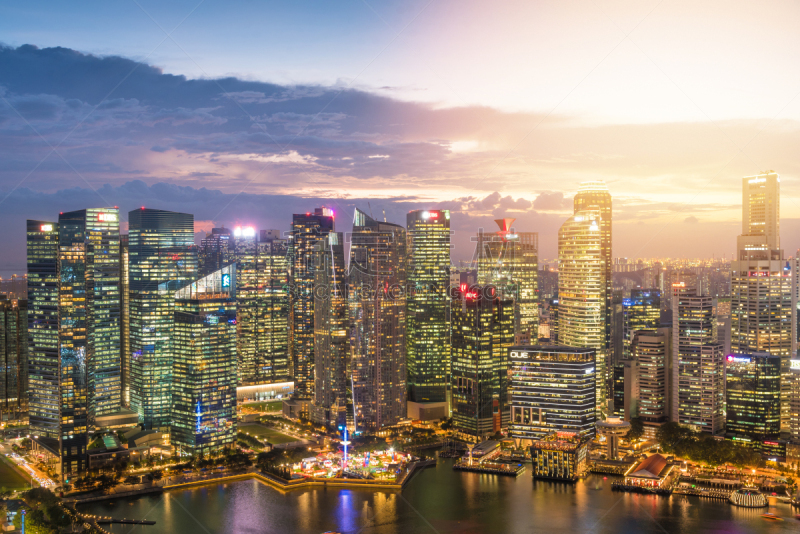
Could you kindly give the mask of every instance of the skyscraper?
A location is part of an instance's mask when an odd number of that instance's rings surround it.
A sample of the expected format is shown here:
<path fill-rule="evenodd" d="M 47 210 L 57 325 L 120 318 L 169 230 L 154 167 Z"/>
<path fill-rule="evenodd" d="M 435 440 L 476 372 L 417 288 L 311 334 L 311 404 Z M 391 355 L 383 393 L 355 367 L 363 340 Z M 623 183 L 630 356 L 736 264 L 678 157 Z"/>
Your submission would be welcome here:
<path fill-rule="evenodd" d="M 406 416 L 406 339 L 406 230 L 399 225 L 377 221 L 356 208 L 350 250 L 349 280 L 350 322 L 352 330 L 351 343 L 353 348 L 352 367 L 357 418 L 356 427 L 376 430 L 393 425 Z"/>
<path fill-rule="evenodd" d="M 234 237 L 230 229 L 221 227 L 219 228 L 212 228 L 211 234 L 207 234 L 201 241 L 201 245 L 198 254 L 198 276 L 206 276 L 233 262 L 234 242 Z"/>
<path fill-rule="evenodd" d="M 295 396 L 310 399 L 314 396 L 314 298 L 313 294 L 315 254 L 319 242 L 334 230 L 334 212 L 327 208 L 316 208 L 314 213 L 294 214 L 293 218 L 289 251 L 290 271 L 290 350 Z"/>
<path fill-rule="evenodd" d="M 623 358 L 628 359 L 632 356 L 631 345 L 635 332 L 639 330 L 647 330 L 659 328 L 660 322 L 660 292 L 655 289 L 632 289 L 630 298 L 623 299 L 622 304 L 623 319 L 622 324 Z"/>
<path fill-rule="evenodd" d="M 233 444 L 237 432 L 236 411 L 237 364 L 236 355 L 236 265 L 232 264 L 186 286 L 175 293 L 174 341 L 171 440 L 181 453 L 193 455 L 208 453 Z"/>
<path fill-rule="evenodd" d="M 58 326 L 59 322 L 58 300 L 59 296 L 58 242 L 59 227 L 57 222 L 27 220 L 27 270 L 29 361 L 28 369 L 29 391 L 29 418 L 31 431 L 50 444 L 50 448 L 57 451 L 60 437 L 59 344 Z"/>
<path fill-rule="evenodd" d="M 698 295 L 695 287 L 696 279 L 689 277 L 673 284 L 673 353 L 672 402 L 671 417 L 673 421 L 690 426 L 700 431 L 715 434 L 723 430 L 724 374 L 724 355 L 722 345 L 718 343 L 712 297 Z"/>
<path fill-rule="evenodd" d="M 782 364 L 781 399 L 781 429 L 787 433 L 790 429 L 790 405 L 791 383 L 790 360 L 795 344 L 793 338 L 792 279 L 790 266 L 783 260 L 783 252 L 780 248 L 780 176 L 771 171 L 757 175 L 743 178 L 743 207 L 742 234 L 737 239 L 737 259 L 731 263 L 731 351 L 743 354 L 766 352 L 780 356 Z"/>
<path fill-rule="evenodd" d="M 315 340 L 315 387 L 312 411 L 312 420 L 334 430 L 345 425 L 352 427 L 354 423 L 352 408 L 352 388 L 350 366 L 350 344 L 347 277 L 345 268 L 344 241 L 342 233 L 332 232 L 318 244 L 315 272 L 314 306 Z"/>
<path fill-rule="evenodd" d="M 447 402 L 450 372 L 450 300 L 449 296 L 450 246 L 450 212 L 446 210 L 418 210 L 409 212 L 407 216 L 408 283 L 407 310 L 408 315 L 407 350 L 409 401 L 411 407 L 421 407 L 432 412 L 430 418 L 448 416 Z"/>
<path fill-rule="evenodd" d="M 61 461 L 63 475 L 85 471 L 87 465 L 86 453 L 88 433 L 93 427 L 97 417 L 118 412 L 121 406 L 120 311 L 119 217 L 117 208 L 96 208 L 63 213 L 59 216 L 58 253 L 59 283 L 58 295 L 60 374 Z"/>
<path fill-rule="evenodd" d="M 510 435 L 517 440 L 537 440 L 553 432 L 569 432 L 585 437 L 594 436 L 596 419 L 596 370 L 594 349 L 553 346 L 514 346 L 509 349 L 511 413 L 509 428 Z"/>
<path fill-rule="evenodd" d="M 129 262 L 131 379 L 130 388 L 131 408 L 137 412 L 146 429 L 167 429 L 170 424 L 172 371 L 173 367 L 172 336 L 174 325 L 174 293 L 197 278 L 197 250 L 194 244 L 194 215 L 146 208 L 129 211 Z"/>
<path fill-rule="evenodd" d="M 452 372 L 453 418 L 454 428 L 459 435 L 468 440 L 480 441 L 508 427 L 510 415 L 508 400 L 508 377 L 509 373 L 508 352 L 514 341 L 514 302 L 512 298 L 500 296 L 493 286 L 464 286 L 454 291 L 452 306 Z"/>
<path fill-rule="evenodd" d="M 605 261 L 603 222 L 599 209 L 587 209 L 577 213 L 563 224 L 559 231 L 559 272 L 558 339 L 561 344 L 572 347 L 594 349 L 597 355 L 595 376 L 597 381 L 596 397 L 598 418 L 607 413 L 607 387 L 606 366 L 610 328 L 608 324 L 608 307 L 611 293 L 607 291 L 607 271 Z"/>
<path fill-rule="evenodd" d="M 5 421 L 12 421 L 20 419 L 28 411 L 28 313 L 26 300 L 10 300 L 4 295 L 0 295 L 0 420 Z"/>
<path fill-rule="evenodd" d="M 631 347 L 632 358 L 636 363 L 636 383 L 634 387 L 636 394 L 635 411 L 646 427 L 657 427 L 669 420 L 670 400 L 670 363 L 672 356 L 672 333 L 669 327 L 649 330 L 638 330 L 634 332 Z"/>
<path fill-rule="evenodd" d="M 239 380 L 241 385 L 252 386 L 285 382 L 290 380 L 289 351 L 288 249 L 287 240 L 281 239 L 277 231 L 262 231 L 259 238 L 252 227 L 236 228 L 235 258 L 237 265 L 237 346 Z"/>
<path fill-rule="evenodd" d="M 518 232 L 511 226 L 516 219 L 510 218 L 494 220 L 500 229 L 493 236 L 480 232 L 477 239 L 478 283 L 484 285 L 493 285 L 503 295 L 514 299 L 514 320 L 515 336 L 538 340 L 538 232 Z"/>
<path fill-rule="evenodd" d="M 780 416 L 781 400 L 781 356 L 767 353 L 756 353 L 751 355 L 733 354 L 726 356 L 726 433 L 733 437 L 750 441 L 774 440 L 780 438 L 781 424 Z"/>
<path fill-rule="evenodd" d="M 123 407 L 130 407 L 131 366 L 130 325 L 130 266 L 129 243 L 129 235 L 120 235 L 120 338 L 121 352 L 120 356 L 121 364 L 121 380 L 122 402 Z"/>

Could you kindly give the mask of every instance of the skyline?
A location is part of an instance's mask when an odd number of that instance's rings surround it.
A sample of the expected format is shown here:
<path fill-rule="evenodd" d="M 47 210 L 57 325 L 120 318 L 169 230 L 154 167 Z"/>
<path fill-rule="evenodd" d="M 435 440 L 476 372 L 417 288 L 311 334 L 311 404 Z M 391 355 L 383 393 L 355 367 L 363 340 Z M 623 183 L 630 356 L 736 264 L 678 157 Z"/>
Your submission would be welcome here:
<path fill-rule="evenodd" d="M 0 159 L 0 223 L 8 230 L 0 236 L 0 276 L 24 273 L 24 221 L 60 211 L 118 205 L 122 213 L 144 206 L 195 214 L 197 232 L 238 224 L 289 231 L 292 215 L 325 205 L 345 216 L 340 231 L 348 232 L 355 207 L 399 224 L 414 209 L 449 209 L 453 214 L 454 261 L 470 259 L 474 245 L 470 238 L 498 217 L 516 217 L 516 230 L 540 233 L 540 258 L 556 257 L 557 230 L 570 214 L 571 198 L 583 180 L 605 179 L 614 200 L 614 257 L 730 257 L 740 228 L 740 179 L 772 168 L 782 176 L 783 244 L 789 257 L 800 245 L 800 204 L 794 151 L 800 130 L 800 80 L 791 67 L 798 37 L 787 30 L 800 16 L 800 8 L 790 6 L 767 13 L 737 2 L 722 16 L 710 5 L 695 9 L 693 20 L 680 19 L 689 4 L 602 7 L 580 1 L 557 6 L 511 4 L 486 15 L 475 2 L 452 14 L 459 20 L 439 36 L 434 30 L 450 3 L 349 4 L 339 9 L 312 3 L 266 11 L 265 6 L 242 6 L 235 12 L 252 16 L 245 28 L 264 23 L 261 33 L 242 31 L 220 7 L 202 2 L 164 8 L 143 4 L 73 9 L 55 6 L 45 19 L 16 4 L 0 9 Z M 284 33 L 293 34 L 296 46 L 273 47 Z M 766 35 L 757 39 L 740 39 L 745 30 Z M 307 14 L 302 35 L 291 25 Z M 494 42 L 501 29 L 509 32 L 506 44 Z"/>

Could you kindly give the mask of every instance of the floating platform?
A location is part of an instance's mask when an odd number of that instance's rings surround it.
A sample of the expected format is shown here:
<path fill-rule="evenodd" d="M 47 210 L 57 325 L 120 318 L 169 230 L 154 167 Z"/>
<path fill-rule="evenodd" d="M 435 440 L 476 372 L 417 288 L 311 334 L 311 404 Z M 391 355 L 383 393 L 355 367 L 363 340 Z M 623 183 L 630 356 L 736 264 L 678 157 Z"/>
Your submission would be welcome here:
<path fill-rule="evenodd" d="M 508 468 L 503 468 L 475 465 L 471 465 L 460 463 L 456 463 L 453 467 L 454 470 L 496 475 L 507 476 L 512 476 L 516 477 L 522 474 L 526 468 L 524 465 L 514 466 L 509 465 Z"/>

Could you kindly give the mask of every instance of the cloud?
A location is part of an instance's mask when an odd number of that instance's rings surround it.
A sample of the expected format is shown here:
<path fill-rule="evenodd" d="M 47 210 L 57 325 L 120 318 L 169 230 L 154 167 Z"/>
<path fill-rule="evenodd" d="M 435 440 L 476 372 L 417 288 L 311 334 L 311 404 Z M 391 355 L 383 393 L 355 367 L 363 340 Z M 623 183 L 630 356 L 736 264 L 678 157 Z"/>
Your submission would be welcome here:
<path fill-rule="evenodd" d="M 693 224 L 697 224 L 699 221 L 697 217 L 693 216 L 689 216 L 684 219 L 684 223 Z"/>

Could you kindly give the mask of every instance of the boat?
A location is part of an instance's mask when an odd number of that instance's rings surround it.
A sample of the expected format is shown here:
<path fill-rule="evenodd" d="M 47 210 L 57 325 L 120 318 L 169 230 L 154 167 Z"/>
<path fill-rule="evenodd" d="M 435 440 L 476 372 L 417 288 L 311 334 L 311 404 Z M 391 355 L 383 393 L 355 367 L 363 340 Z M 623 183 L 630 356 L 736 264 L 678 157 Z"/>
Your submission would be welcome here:
<path fill-rule="evenodd" d="M 782 517 L 777 516 L 773 513 L 766 513 L 761 515 L 762 518 L 772 521 L 783 521 Z"/>

